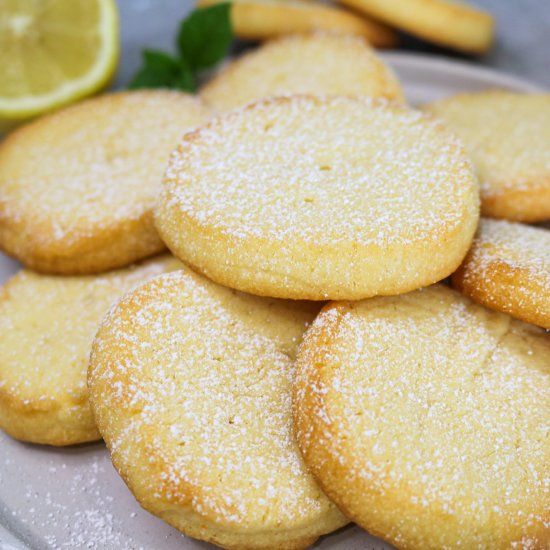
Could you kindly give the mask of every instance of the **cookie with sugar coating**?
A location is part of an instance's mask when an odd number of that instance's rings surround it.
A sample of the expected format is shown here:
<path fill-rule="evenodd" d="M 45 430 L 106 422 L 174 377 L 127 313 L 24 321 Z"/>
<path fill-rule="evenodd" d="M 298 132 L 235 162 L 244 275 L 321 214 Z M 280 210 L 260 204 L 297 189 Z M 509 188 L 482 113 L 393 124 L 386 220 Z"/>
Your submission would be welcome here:
<path fill-rule="evenodd" d="M 54 445 L 68 445 L 100 439 L 89 405 L 86 378 L 89 354 L 94 336 L 100 321 L 114 301 L 133 287 L 156 275 L 184 267 L 174 257 L 162 256 L 132 267 L 96 276 L 82 276 L 64 277 L 38 274 L 25 270 L 12 277 L 0 290 L 0 423 L 0 427 L 13 437 L 24 441 Z"/>
<path fill-rule="evenodd" d="M 480 54 L 486 52 L 492 44 L 494 32 L 494 21 L 490 13 L 461 1 L 451 0 L 393 0 L 389 2 L 385 0 L 339 0 L 344 4 L 378 20 L 423 39 L 464 52 L 472 54 Z"/>
<path fill-rule="evenodd" d="M 504 312 L 522 320 L 536 324 L 550 330 L 550 230 L 499 220 L 482 219 L 471 249 L 463 263 L 452 277 L 453 286 L 476 301 L 490 308 Z"/>
<path fill-rule="evenodd" d="M 170 152 L 186 130 L 203 122 L 211 112 L 197 99 L 185 93 L 158 90 L 114 93 L 87 100 L 39 119 L 13 132 L 0 146 L 0 248 L 32 269 L 43 272 L 67 274 L 95 273 L 123 266 L 161 251 L 164 247 L 154 228 L 152 210 L 154 202 Z"/>
<path fill-rule="evenodd" d="M 291 395 L 295 353 L 305 328 L 319 309 L 314 303 L 276 301 L 243 294 L 217 285 L 187 269 L 151 280 L 128 295 L 105 317 L 93 345 L 88 380 L 92 405 L 98 426 L 111 452 L 113 463 L 141 505 L 187 535 L 230 549 L 302 549 L 313 543 L 319 536 L 346 524 L 347 520 L 319 489 L 302 461 L 292 432 Z"/>
<path fill-rule="evenodd" d="M 464 142 L 472 158 L 480 180 L 482 214 L 487 217 L 507 219 L 511 221 L 536 222 L 550 219 L 550 94 L 524 94 L 502 91 L 485 91 L 483 92 L 456 95 L 424 106 L 423 109 L 442 119 Z"/>
<path fill-rule="evenodd" d="M 368 40 L 372 45 L 379 47 L 388 47 L 395 46 L 398 41 L 396 32 L 380 23 L 330 5 L 315 2 L 298 0 L 288 1 L 282 0 L 236 0 L 231 3 L 231 16 L 233 31 L 239 38 L 251 40 L 263 40 L 277 37 L 283 35 L 321 30 L 361 36 Z M 198 0 L 198 7 L 205 7 L 220 3 L 220 0 Z"/>
<path fill-rule="evenodd" d="M 397 297 L 376 298 L 358 302 L 338 302 L 327 305 L 307 331 L 298 354 L 294 394 L 294 418 L 298 442 L 305 461 L 322 486 L 347 515 L 370 532 L 403 549 L 478 548 L 546 548 L 548 544 L 548 468 L 550 453 L 546 435 L 550 410 L 550 335 L 538 328 L 480 306 L 452 289 L 439 285 Z"/>
<path fill-rule="evenodd" d="M 233 61 L 203 87 L 200 93 L 205 102 L 220 111 L 226 111 L 264 97 L 296 93 L 306 93 L 328 95 L 367 96 L 403 100 L 401 85 L 391 69 L 387 67 L 365 40 L 359 37 L 327 33 L 314 33 L 303 35 L 289 36 L 271 41 Z"/>
<path fill-rule="evenodd" d="M 157 229 L 175 255 L 214 281 L 253 294 L 296 299 L 359 299 L 371 296 L 402 293 L 444 279 L 458 267 L 470 246 L 477 225 L 479 204 L 477 180 L 462 146 L 440 123 L 404 106 L 362 98 L 319 98 L 311 96 L 290 96 L 263 100 L 215 119 L 196 131 L 186 135 L 172 156 L 155 213 Z"/>

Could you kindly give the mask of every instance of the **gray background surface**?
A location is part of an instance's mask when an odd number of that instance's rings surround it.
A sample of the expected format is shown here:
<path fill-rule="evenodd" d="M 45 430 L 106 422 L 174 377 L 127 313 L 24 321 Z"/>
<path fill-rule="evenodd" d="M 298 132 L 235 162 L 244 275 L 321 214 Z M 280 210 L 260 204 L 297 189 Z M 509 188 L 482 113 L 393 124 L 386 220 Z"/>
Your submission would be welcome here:
<path fill-rule="evenodd" d="M 497 24 L 496 40 L 492 51 L 483 57 L 476 59 L 458 55 L 448 50 L 431 46 L 404 36 L 400 49 L 430 53 L 464 59 L 472 63 L 498 69 L 507 73 L 528 79 L 550 90 L 550 0 L 471 0 L 475 4 L 488 10 L 495 16 Z M 140 66 L 140 52 L 143 47 L 150 47 L 171 50 L 180 20 L 194 5 L 194 0 L 118 0 L 121 18 L 121 30 L 123 61 L 115 82 L 115 87 L 124 87 L 133 73 Z M 140 34 L 135 32 L 136 27 L 140 29 Z"/>

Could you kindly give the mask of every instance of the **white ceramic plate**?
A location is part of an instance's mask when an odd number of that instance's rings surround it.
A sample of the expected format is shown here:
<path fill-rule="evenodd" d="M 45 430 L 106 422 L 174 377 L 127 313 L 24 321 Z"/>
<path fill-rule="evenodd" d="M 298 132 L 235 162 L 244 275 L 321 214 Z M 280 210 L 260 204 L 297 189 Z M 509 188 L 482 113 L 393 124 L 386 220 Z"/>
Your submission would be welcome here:
<path fill-rule="evenodd" d="M 0 550 L 34 549 L 38 550 L 50 548 L 71 549 L 81 548 L 103 550 L 177 550 L 206 549 L 214 547 L 187 538 L 160 520 L 141 509 L 112 467 L 104 444 L 84 445 L 66 449 L 57 449 L 19 443 L 0 432 Z M 512 77 L 464 63 L 453 62 L 443 59 L 398 53 L 384 53 L 385 60 L 392 65 L 403 81 L 409 99 L 414 105 L 455 93 L 495 87 L 518 91 L 537 91 L 538 87 Z M 324 550 L 389 550 L 390 546 L 370 536 L 356 527 L 348 527 L 335 534 L 323 538 L 315 547 Z M 0 253 L 0 283 L 19 268 L 18 264 Z"/>

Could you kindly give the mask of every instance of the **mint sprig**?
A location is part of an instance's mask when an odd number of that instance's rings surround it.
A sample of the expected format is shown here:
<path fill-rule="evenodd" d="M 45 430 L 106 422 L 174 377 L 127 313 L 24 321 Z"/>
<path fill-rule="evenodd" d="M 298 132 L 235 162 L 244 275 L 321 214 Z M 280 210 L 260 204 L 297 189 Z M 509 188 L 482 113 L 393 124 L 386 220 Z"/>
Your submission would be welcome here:
<path fill-rule="evenodd" d="M 192 70 L 198 70 L 211 67 L 224 57 L 233 38 L 230 16 L 230 3 L 221 3 L 206 8 L 194 10 L 182 23 L 177 41 L 181 57 L 187 61 Z"/>
<path fill-rule="evenodd" d="M 143 57 L 143 66 L 134 76 L 129 85 L 129 89 L 152 88 L 169 88 L 192 92 L 196 90 L 199 73 L 203 70 L 212 67 L 225 56 L 233 38 L 230 16 L 230 3 L 220 3 L 211 6 L 194 10 L 189 16 L 182 21 L 177 39 L 178 55 L 174 56 L 161 51 L 145 49 L 142 53 Z"/>
<path fill-rule="evenodd" d="M 143 66 L 134 76 L 129 86 L 130 89 L 151 88 L 166 88 L 179 89 L 193 92 L 196 86 L 195 77 L 192 71 L 183 63 L 181 59 L 171 56 L 161 51 L 147 50 L 142 51 L 143 59 Z"/>

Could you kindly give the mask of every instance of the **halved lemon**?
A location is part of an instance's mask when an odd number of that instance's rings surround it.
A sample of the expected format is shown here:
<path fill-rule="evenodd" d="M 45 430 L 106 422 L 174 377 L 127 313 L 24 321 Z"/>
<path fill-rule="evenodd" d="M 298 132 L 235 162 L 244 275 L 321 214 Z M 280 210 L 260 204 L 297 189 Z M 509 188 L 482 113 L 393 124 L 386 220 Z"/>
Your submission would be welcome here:
<path fill-rule="evenodd" d="M 0 128 L 5 128 L 18 122 L 90 95 L 105 86 L 114 74 L 119 59 L 119 40 L 118 17 L 115 0 L 0 0 Z"/>

